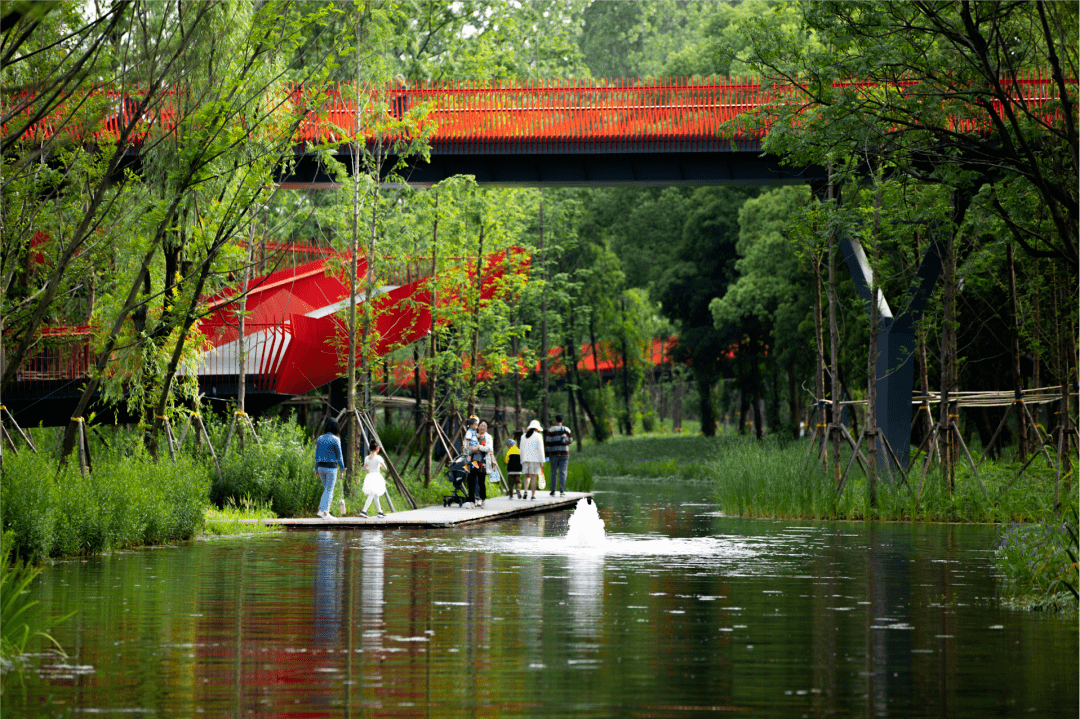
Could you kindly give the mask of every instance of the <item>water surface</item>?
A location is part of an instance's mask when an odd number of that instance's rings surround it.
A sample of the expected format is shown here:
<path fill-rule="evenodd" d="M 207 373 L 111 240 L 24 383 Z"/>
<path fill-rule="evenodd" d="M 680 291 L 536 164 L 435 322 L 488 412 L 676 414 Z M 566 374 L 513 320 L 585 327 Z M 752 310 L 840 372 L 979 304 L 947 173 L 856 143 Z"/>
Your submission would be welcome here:
<path fill-rule="evenodd" d="M 707 483 L 624 479 L 599 482 L 597 499 L 608 537 L 600 548 L 570 548 L 564 541 L 568 511 L 464 529 L 320 532 L 209 540 L 53 565 L 40 578 L 39 595 L 50 612 L 79 612 L 55 634 L 72 655 L 64 662 L 37 656 L 25 674 L 26 691 L 9 688 L 3 699 L 5 716 L 50 716 L 69 711 L 111 715 L 317 717 L 586 716 L 590 717 L 809 716 L 1077 716 L 1078 641 L 1075 620 L 1001 609 L 992 568 L 993 527 L 744 520 L 721 516 Z"/>

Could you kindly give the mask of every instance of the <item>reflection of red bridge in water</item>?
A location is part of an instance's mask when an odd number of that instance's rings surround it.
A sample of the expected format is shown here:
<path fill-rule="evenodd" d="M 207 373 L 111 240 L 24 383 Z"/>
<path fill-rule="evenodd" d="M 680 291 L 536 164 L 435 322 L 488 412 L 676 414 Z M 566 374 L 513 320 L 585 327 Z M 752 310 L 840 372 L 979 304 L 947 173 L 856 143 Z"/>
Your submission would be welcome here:
<path fill-rule="evenodd" d="M 255 413 L 287 398 L 322 386 L 346 373 L 348 336 L 345 320 L 350 291 L 347 277 L 331 267 L 340 257 L 321 248 L 297 248 L 326 256 L 251 280 L 246 303 L 244 348 L 247 404 Z M 65 424 L 67 404 L 73 407 L 81 392 L 82 380 L 87 377 L 98 359 L 91 346 L 92 328 L 85 326 L 48 328 L 41 333 L 42 349 L 30 352 L 3 399 L 23 424 Z M 374 355 L 381 356 L 427 335 L 431 328 L 431 262 L 422 260 L 400 264 L 372 294 Z M 239 358 L 236 287 L 209 299 L 208 315 L 198 325 L 208 347 L 196 362 L 182 368 L 180 374 L 196 374 L 207 398 L 235 398 L 238 388 Z M 486 257 L 480 297 L 490 299 L 507 271 L 521 272 L 529 260 L 520 249 L 513 249 Z M 367 261 L 358 257 L 358 322 L 362 321 L 366 289 Z M 462 291 L 452 288 L 437 293 L 440 308 L 465 299 Z M 465 265 L 452 271 L 460 273 L 461 283 L 474 284 L 476 267 Z"/>

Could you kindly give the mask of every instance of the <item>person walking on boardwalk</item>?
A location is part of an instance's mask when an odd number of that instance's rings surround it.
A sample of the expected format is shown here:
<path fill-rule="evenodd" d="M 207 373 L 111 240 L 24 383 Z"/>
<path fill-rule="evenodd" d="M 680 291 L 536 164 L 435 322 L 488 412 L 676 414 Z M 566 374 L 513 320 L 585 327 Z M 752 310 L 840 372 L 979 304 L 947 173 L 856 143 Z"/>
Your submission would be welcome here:
<path fill-rule="evenodd" d="M 493 449 L 491 435 L 487 433 L 487 423 L 482 421 L 476 426 L 472 442 L 469 446 L 470 456 L 469 494 L 474 507 L 482 509 L 486 507 L 487 477 L 490 467 L 491 453 Z"/>
<path fill-rule="evenodd" d="M 344 470 L 343 456 L 339 436 L 339 428 L 335 419 L 331 418 L 327 421 L 326 433 L 316 439 L 314 471 L 322 482 L 324 489 L 319 505 L 318 516 L 325 519 L 334 519 L 329 510 L 335 486 L 338 469 Z"/>
<path fill-rule="evenodd" d="M 537 487 L 539 487 L 539 478 L 545 458 L 543 435 L 543 428 L 535 418 L 528 426 L 526 431 L 522 438 L 520 450 L 521 455 L 523 487 L 525 495 L 532 491 L 530 499 L 535 499 L 535 490 L 531 490 L 533 480 L 537 480 Z"/>
<path fill-rule="evenodd" d="M 504 458 L 506 467 L 507 481 L 507 497 L 513 499 L 518 496 L 517 487 L 521 479 L 522 467 L 520 451 L 516 442 L 512 439 L 507 439 L 505 445 L 507 448 Z M 523 499 L 525 498 L 523 492 L 519 495 Z"/>
<path fill-rule="evenodd" d="M 378 443 L 372 443 L 370 451 L 364 461 L 365 476 L 362 486 L 362 492 L 368 497 L 360 514 L 364 518 L 368 517 L 367 511 L 374 500 L 377 512 L 380 518 L 385 516 L 379 498 L 386 493 L 386 482 L 380 471 L 386 468 L 385 460 L 379 454 L 379 447 Z"/>
<path fill-rule="evenodd" d="M 569 449 L 573 439 L 571 430 L 563 425 L 563 414 L 555 414 L 556 424 L 548 427 L 544 433 L 545 452 L 550 462 L 551 472 L 551 488 L 550 495 L 554 496 L 559 491 L 564 497 L 568 471 Z"/>
<path fill-rule="evenodd" d="M 466 479 L 467 491 L 467 502 L 471 508 L 478 508 L 477 500 L 479 492 L 483 492 L 483 498 L 486 499 L 486 489 L 483 485 L 483 477 L 478 478 L 478 474 L 484 473 L 485 465 L 485 456 L 481 449 L 481 438 L 478 431 L 479 425 L 479 418 L 471 415 L 468 420 L 468 427 L 463 442 L 463 452 L 469 457 L 468 474 Z M 478 483 L 481 489 L 478 491 Z"/>

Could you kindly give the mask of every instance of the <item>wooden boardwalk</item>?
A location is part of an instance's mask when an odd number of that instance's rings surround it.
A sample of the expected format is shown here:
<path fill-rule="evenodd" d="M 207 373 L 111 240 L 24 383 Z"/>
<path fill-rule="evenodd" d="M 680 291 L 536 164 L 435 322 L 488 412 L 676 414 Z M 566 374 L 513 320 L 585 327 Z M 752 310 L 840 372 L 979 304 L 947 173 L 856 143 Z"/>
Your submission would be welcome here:
<path fill-rule="evenodd" d="M 551 496 L 547 491 L 537 492 L 535 500 L 509 499 L 501 496 L 487 499 L 486 509 L 472 509 L 453 505 L 449 507 L 431 506 L 411 510 L 389 513 L 383 518 L 339 517 L 324 519 L 316 517 L 304 518 L 249 519 L 240 521 L 243 525 L 259 523 L 294 530 L 329 530 L 403 528 L 424 529 L 445 528 L 482 523 L 564 509 L 572 509 L 581 498 L 591 496 L 591 493 L 567 492 L 564 497 L 559 495 Z"/>

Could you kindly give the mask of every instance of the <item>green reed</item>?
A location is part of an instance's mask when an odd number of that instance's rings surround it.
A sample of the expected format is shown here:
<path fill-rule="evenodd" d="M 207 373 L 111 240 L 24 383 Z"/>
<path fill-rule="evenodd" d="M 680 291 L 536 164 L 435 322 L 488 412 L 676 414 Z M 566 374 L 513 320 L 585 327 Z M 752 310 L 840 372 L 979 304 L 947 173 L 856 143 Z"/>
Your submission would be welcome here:
<path fill-rule="evenodd" d="M 1075 507 L 1062 518 L 1049 519 L 1033 524 L 1011 523 L 1002 530 L 995 552 L 995 561 L 1003 581 L 1003 590 L 1009 604 L 1018 608 L 1038 610 L 1060 610 L 1076 612 L 1078 608 L 1080 577 L 1077 560 L 1080 517 Z"/>
<path fill-rule="evenodd" d="M 1053 515 L 1054 471 L 1044 466 L 1031 466 L 1018 481 L 1015 476 L 1020 465 L 986 462 L 976 476 L 967 465 L 957 466 L 951 483 L 940 467 L 931 465 L 924 479 L 920 462 L 905 476 L 896 471 L 880 473 L 876 487 L 876 496 L 871 500 L 868 479 L 856 463 L 849 472 L 843 491 L 838 493 L 834 467 L 828 473 L 815 456 L 807 458 L 807 444 L 731 438 L 717 447 L 711 465 L 719 499 L 726 513 L 750 516 L 831 519 L 858 519 L 900 521 L 993 522 L 1024 521 Z M 850 452 L 842 454 L 841 473 L 847 468 Z"/>
<path fill-rule="evenodd" d="M 203 510 L 207 503 L 208 484 L 202 468 L 190 458 L 182 457 L 175 463 L 156 461 L 141 450 L 141 445 L 134 445 L 135 452 L 100 451 L 95 454 L 93 472 L 83 475 L 73 462 L 58 468 L 56 459 L 26 452 L 5 458 L 3 479 L 0 483 L 0 517 L 4 531 L 12 531 L 14 552 L 22 557 L 36 560 L 48 557 L 84 555 L 146 544 L 158 544 L 192 537 L 202 527 Z"/>

